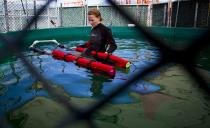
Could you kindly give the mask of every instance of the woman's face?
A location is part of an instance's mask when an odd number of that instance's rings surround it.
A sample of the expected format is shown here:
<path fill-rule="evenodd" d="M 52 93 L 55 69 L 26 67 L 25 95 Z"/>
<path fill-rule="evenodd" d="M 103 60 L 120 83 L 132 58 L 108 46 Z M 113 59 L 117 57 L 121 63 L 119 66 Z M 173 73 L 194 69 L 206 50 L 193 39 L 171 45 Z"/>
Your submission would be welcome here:
<path fill-rule="evenodd" d="M 100 18 L 99 18 L 94 15 L 88 15 L 88 20 L 89 22 L 92 26 L 93 27 L 97 26 L 100 22 Z"/>

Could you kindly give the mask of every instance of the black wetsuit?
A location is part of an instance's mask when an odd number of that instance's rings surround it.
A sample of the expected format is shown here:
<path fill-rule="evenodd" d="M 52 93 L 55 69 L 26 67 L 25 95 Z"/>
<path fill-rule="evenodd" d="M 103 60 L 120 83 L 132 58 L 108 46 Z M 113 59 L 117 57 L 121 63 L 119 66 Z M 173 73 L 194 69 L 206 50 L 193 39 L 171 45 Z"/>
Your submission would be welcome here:
<path fill-rule="evenodd" d="M 98 25 L 93 28 L 92 29 L 90 34 L 90 38 L 89 42 L 91 43 L 89 47 L 87 49 L 84 54 L 88 56 L 90 56 L 91 51 L 104 52 L 110 53 L 114 52 L 114 51 L 117 47 L 117 46 L 114 39 L 113 38 L 112 33 L 110 29 L 104 25 L 100 23 Z"/>

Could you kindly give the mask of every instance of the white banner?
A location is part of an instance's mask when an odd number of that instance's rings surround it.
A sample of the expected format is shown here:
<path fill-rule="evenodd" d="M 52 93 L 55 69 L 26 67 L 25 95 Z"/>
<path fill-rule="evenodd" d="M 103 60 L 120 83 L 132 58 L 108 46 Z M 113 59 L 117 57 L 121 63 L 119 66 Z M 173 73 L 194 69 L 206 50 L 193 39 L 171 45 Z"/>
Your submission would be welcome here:
<path fill-rule="evenodd" d="M 118 4 L 123 5 L 136 5 L 149 4 L 153 1 L 151 0 L 115 0 Z"/>
<path fill-rule="evenodd" d="M 80 7 L 85 5 L 85 0 L 59 0 L 60 2 L 58 3 L 62 3 L 62 6 L 65 7 Z"/>
<path fill-rule="evenodd" d="M 140 5 L 151 4 L 152 3 L 152 0 L 113 0 L 119 5 Z M 105 0 L 88 0 L 88 5 L 90 6 L 105 5 L 109 5 L 109 2 Z M 153 0 L 153 1 L 157 1 L 156 2 L 160 0 Z"/>
<path fill-rule="evenodd" d="M 108 5 L 110 4 L 106 1 L 108 0 L 57 0 L 58 5 L 59 7 L 61 2 L 62 4 L 62 6 L 65 7 L 78 7 L 85 6 L 85 4 L 88 4 L 88 6 L 99 6 Z M 148 5 L 154 3 L 154 4 L 161 3 L 165 3 L 171 0 L 113 0 L 120 5 Z M 177 0 L 173 0 L 171 1 L 175 1 Z"/>

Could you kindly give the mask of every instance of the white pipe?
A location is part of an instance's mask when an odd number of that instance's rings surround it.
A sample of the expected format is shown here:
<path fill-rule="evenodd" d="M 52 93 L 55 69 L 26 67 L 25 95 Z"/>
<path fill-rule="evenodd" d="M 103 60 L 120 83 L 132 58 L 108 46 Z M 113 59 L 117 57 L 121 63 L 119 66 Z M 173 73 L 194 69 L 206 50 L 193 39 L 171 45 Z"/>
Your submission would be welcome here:
<path fill-rule="evenodd" d="M 29 48 L 33 48 L 36 44 L 41 43 L 45 43 L 50 42 L 54 43 L 58 45 L 61 45 L 56 41 L 58 40 L 53 39 L 55 40 L 36 40 L 32 43 L 33 44 L 29 46 Z"/>

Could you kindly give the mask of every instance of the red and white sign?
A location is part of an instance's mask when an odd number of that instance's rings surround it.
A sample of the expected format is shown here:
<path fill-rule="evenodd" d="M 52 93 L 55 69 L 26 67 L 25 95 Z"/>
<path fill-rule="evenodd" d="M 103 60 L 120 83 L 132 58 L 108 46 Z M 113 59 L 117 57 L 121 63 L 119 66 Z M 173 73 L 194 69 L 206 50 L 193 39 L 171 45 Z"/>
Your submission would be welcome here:
<path fill-rule="evenodd" d="M 85 5 L 85 4 L 84 0 L 61 0 L 62 6 L 65 7 L 80 7 Z"/>
<path fill-rule="evenodd" d="M 115 0 L 115 2 L 116 2 L 120 5 L 137 5 L 148 4 L 152 3 L 152 0 Z M 156 1 L 157 1 L 158 0 L 156 0 Z"/>

